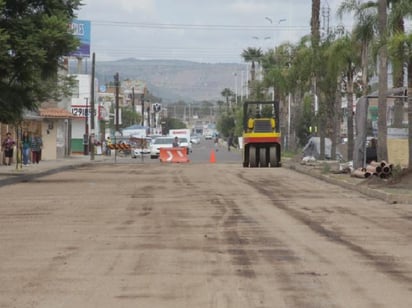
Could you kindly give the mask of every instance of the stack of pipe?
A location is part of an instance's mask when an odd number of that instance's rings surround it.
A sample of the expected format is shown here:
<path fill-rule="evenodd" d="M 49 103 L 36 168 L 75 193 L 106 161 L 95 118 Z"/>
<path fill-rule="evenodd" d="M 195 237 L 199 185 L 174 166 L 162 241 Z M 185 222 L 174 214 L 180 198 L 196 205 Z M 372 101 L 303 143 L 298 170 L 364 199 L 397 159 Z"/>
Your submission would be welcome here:
<path fill-rule="evenodd" d="M 386 163 L 388 162 L 382 160 L 381 162 L 372 161 L 365 167 L 367 168 L 359 168 L 353 171 L 352 174 L 353 177 L 363 178 L 367 178 L 371 176 L 376 176 L 383 179 L 387 179 L 387 178 L 391 177 L 393 165 L 391 164 Z"/>

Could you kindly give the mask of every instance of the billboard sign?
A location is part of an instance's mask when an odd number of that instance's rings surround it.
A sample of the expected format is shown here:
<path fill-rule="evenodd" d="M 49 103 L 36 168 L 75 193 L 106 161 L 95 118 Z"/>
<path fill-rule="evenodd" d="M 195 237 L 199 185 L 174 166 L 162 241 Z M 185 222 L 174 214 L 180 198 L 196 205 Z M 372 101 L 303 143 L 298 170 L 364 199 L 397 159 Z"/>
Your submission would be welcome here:
<path fill-rule="evenodd" d="M 70 25 L 70 28 L 74 36 L 76 36 L 80 41 L 80 45 L 77 49 L 77 50 L 71 53 L 70 56 L 79 57 L 90 57 L 90 49 L 91 27 L 91 22 L 86 20 L 80 20 L 74 19 Z"/>

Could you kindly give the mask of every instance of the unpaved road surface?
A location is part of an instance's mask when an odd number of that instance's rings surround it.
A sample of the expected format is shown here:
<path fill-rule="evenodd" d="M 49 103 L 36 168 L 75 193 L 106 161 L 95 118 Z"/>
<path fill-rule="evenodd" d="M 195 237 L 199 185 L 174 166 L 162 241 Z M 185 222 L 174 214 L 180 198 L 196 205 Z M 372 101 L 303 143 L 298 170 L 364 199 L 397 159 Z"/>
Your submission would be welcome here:
<path fill-rule="evenodd" d="M 0 188 L 0 307 L 66 307 L 137 307 L 141 308 L 172 307 L 184 308 L 319 307 L 412 307 L 412 207 L 408 205 L 390 205 L 292 171 L 285 168 L 245 169 L 238 164 L 190 164 L 96 164 Z"/>

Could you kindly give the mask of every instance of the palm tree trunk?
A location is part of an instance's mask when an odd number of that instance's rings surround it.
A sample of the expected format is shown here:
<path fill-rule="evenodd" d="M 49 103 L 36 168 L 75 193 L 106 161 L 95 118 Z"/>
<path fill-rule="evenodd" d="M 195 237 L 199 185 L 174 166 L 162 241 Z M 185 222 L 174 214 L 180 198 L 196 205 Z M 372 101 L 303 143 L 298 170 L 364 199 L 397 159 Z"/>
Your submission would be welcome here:
<path fill-rule="evenodd" d="M 408 67 L 408 117 L 408 155 L 409 153 L 408 167 L 411 171 L 412 169 L 412 56 L 409 60 Z"/>
<path fill-rule="evenodd" d="M 318 70 L 319 66 L 319 54 L 320 32 L 320 0 L 312 0 L 311 31 L 311 42 L 313 51 L 312 70 L 312 91 L 314 100 L 318 100 L 319 111 L 318 114 L 318 129 L 320 140 L 320 155 L 319 159 L 324 161 L 325 157 L 325 132 L 324 109 L 322 103 L 321 96 L 319 92 L 319 88 L 317 84 L 319 76 Z"/>
<path fill-rule="evenodd" d="M 387 0 L 379 0 L 378 7 L 378 24 L 380 40 L 381 46 L 379 50 L 379 87 L 378 110 L 378 143 L 377 156 L 378 160 L 388 160 L 387 139 L 387 87 L 388 89 L 387 80 L 388 80 L 387 71 L 388 64 L 387 63 L 388 59 L 388 55 L 386 41 L 387 10 Z"/>
<path fill-rule="evenodd" d="M 353 81 L 354 77 L 351 68 L 349 68 L 349 71 L 347 75 L 347 118 L 348 150 L 348 161 L 353 161 L 354 143 L 354 127 L 353 122 L 354 124 L 353 113 Z"/>
<path fill-rule="evenodd" d="M 333 108 L 332 133 L 331 140 L 332 138 L 331 154 L 331 158 L 334 159 L 337 157 L 337 146 L 340 142 L 340 128 L 341 118 L 340 113 L 342 100 L 341 89 L 341 79 L 340 75 L 337 79 L 337 83 L 334 103 Z"/>

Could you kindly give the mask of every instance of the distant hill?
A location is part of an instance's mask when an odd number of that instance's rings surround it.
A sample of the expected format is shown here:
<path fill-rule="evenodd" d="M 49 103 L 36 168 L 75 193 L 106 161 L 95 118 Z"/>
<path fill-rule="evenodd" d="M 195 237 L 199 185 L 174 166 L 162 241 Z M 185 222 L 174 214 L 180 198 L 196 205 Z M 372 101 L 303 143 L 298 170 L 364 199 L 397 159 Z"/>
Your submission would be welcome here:
<path fill-rule="evenodd" d="M 211 100 L 224 99 L 220 94 L 224 88 L 229 88 L 235 92 L 235 78 L 234 73 L 237 72 L 237 79 L 239 85 L 241 80 L 241 71 L 246 69 L 245 64 L 227 63 L 211 64 L 186 61 L 166 60 L 139 60 L 130 58 L 116 61 L 96 62 L 95 72 L 100 84 L 108 83 L 113 81 L 113 76 L 118 72 L 121 81 L 127 79 L 145 81 L 148 89 L 154 96 L 162 98 L 162 102 L 174 102 L 178 100 L 192 101 Z"/>

